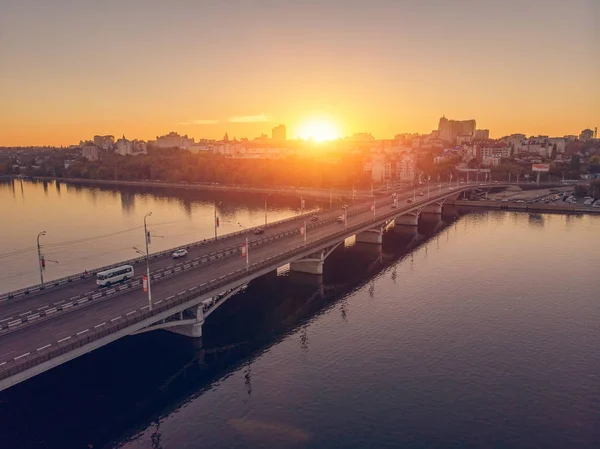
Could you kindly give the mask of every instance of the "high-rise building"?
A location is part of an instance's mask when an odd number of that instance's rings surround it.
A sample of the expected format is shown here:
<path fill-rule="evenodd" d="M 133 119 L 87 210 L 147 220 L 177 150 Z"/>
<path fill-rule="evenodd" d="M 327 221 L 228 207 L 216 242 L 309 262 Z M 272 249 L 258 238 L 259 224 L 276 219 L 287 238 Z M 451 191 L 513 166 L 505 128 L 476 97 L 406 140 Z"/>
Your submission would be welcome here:
<path fill-rule="evenodd" d="M 439 137 L 441 140 L 454 143 L 458 135 L 465 136 L 471 136 L 471 138 L 475 137 L 476 126 L 476 122 L 474 119 L 468 120 L 448 120 L 444 115 L 439 121 L 438 127 Z"/>
<path fill-rule="evenodd" d="M 123 137 L 117 140 L 115 153 L 123 156 L 130 155 L 133 153 L 133 145 L 131 141 L 127 139 L 126 139 L 124 135 Z"/>
<path fill-rule="evenodd" d="M 583 141 L 587 141 L 593 139 L 594 137 L 594 131 L 593 131 L 590 129 L 585 129 L 580 133 L 579 138 L 579 140 Z"/>
<path fill-rule="evenodd" d="M 114 136 L 110 135 L 103 136 L 95 135 L 93 139 L 93 143 L 99 148 L 105 150 L 111 150 L 114 146 L 115 143 Z"/>
<path fill-rule="evenodd" d="M 475 132 L 474 138 L 477 140 L 489 140 L 489 130 L 487 129 L 477 129 Z"/>
<path fill-rule="evenodd" d="M 286 135 L 286 126 L 281 124 L 280 125 L 273 128 L 272 131 L 272 140 L 282 142 L 286 141 L 287 136 Z"/>

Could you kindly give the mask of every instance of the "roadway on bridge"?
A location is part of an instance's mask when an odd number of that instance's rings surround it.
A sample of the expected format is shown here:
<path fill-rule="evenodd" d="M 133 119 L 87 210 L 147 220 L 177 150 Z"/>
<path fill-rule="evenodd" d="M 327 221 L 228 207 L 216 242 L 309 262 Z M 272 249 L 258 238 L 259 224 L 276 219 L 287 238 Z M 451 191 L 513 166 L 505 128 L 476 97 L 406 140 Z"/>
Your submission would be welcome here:
<path fill-rule="evenodd" d="M 34 353 L 38 349 L 68 337 L 111 321 L 148 304 L 147 294 L 138 289 L 113 298 L 91 304 L 66 313 L 56 315 L 44 321 L 36 322 L 0 337 L 0 363 L 30 352 Z M 217 278 L 222 275 L 230 273 L 245 266 L 245 259 L 239 255 L 218 260 L 208 265 L 201 265 L 191 270 L 155 283 L 152 288 L 154 301 L 160 301 L 173 295 Z M 250 253 L 250 263 L 264 259 L 296 248 L 303 244 L 303 238 L 300 234 L 253 248 Z M 333 222 L 310 230 L 307 235 L 307 243 L 326 238 L 327 236 L 344 228 L 344 224 Z M 348 218 L 348 226 L 363 222 L 367 222 L 373 218 L 373 213 L 369 211 Z M 391 213 L 390 204 L 376 208 L 376 215 L 380 217 Z M 405 201 L 410 194 L 400 195 L 400 200 Z M 427 201 L 427 196 L 417 199 Z M 403 211 L 400 203 L 398 213 Z"/>

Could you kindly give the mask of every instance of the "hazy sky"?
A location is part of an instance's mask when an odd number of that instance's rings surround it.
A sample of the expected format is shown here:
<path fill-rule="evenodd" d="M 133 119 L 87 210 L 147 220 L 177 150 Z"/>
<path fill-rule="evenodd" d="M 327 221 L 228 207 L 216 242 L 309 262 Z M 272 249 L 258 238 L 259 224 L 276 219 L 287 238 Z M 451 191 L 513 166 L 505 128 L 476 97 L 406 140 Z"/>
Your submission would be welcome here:
<path fill-rule="evenodd" d="M 313 117 L 327 117 L 337 122 L 345 135 L 366 130 L 383 139 L 400 132 L 428 132 L 436 128 L 440 115 L 458 119 L 476 118 L 479 128 L 488 128 L 495 137 L 510 133 L 562 135 L 579 133 L 585 127 L 600 126 L 600 0 L 213 0 L 1 0 L 0 5 L 0 144 L 70 144 L 102 133 L 149 139 L 173 130 L 196 137 L 254 136 L 284 122 L 289 134 L 293 138 L 302 122 Z"/>

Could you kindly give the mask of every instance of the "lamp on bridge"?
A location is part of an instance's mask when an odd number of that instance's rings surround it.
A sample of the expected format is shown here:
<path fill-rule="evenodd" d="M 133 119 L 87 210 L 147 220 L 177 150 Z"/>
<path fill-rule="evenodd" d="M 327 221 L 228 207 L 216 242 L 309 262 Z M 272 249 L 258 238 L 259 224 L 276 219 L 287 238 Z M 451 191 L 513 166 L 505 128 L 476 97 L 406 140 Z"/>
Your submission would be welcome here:
<path fill-rule="evenodd" d="M 45 262 L 43 257 L 41 253 L 40 242 L 40 236 L 42 236 L 46 235 L 46 231 L 42 231 L 38 234 L 37 239 L 38 263 L 39 264 L 41 288 L 43 288 L 44 284 L 43 275 L 43 271 L 45 267 Z"/>
<path fill-rule="evenodd" d="M 144 223 L 144 232 L 145 246 L 146 250 L 145 253 L 139 249 L 135 247 L 132 248 L 139 254 L 145 257 L 146 263 L 146 286 L 148 294 L 149 310 L 152 311 L 153 307 L 152 303 L 151 290 L 151 284 L 149 264 L 149 253 L 150 235 L 147 229 L 147 225 L 146 221 L 147 217 L 152 215 L 152 212 L 150 212 L 145 215 L 143 219 Z"/>

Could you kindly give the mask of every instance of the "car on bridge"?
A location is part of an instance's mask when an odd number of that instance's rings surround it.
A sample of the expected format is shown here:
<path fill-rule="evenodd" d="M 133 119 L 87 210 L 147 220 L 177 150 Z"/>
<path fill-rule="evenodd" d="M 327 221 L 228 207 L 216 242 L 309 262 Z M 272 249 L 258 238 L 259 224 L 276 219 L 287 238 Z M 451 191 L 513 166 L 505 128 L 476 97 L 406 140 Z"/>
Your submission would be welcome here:
<path fill-rule="evenodd" d="M 311 217 L 311 221 L 318 221 L 319 219 L 320 218 L 316 215 L 314 215 Z"/>
<path fill-rule="evenodd" d="M 262 228 L 259 228 L 255 229 L 253 233 L 256 235 L 259 235 L 264 233 L 266 231 Z"/>
<path fill-rule="evenodd" d="M 420 191 L 418 193 L 419 196 L 424 196 L 424 192 Z"/>
<path fill-rule="evenodd" d="M 412 203 L 413 200 L 410 198 L 408 198 L 407 201 L 407 203 Z"/>
<path fill-rule="evenodd" d="M 187 256 L 188 253 L 187 250 L 182 248 L 177 250 L 172 254 L 172 258 L 175 259 L 181 258 Z"/>
<path fill-rule="evenodd" d="M 336 220 L 338 223 L 342 223 L 343 221 L 343 216 L 338 216 Z"/>

